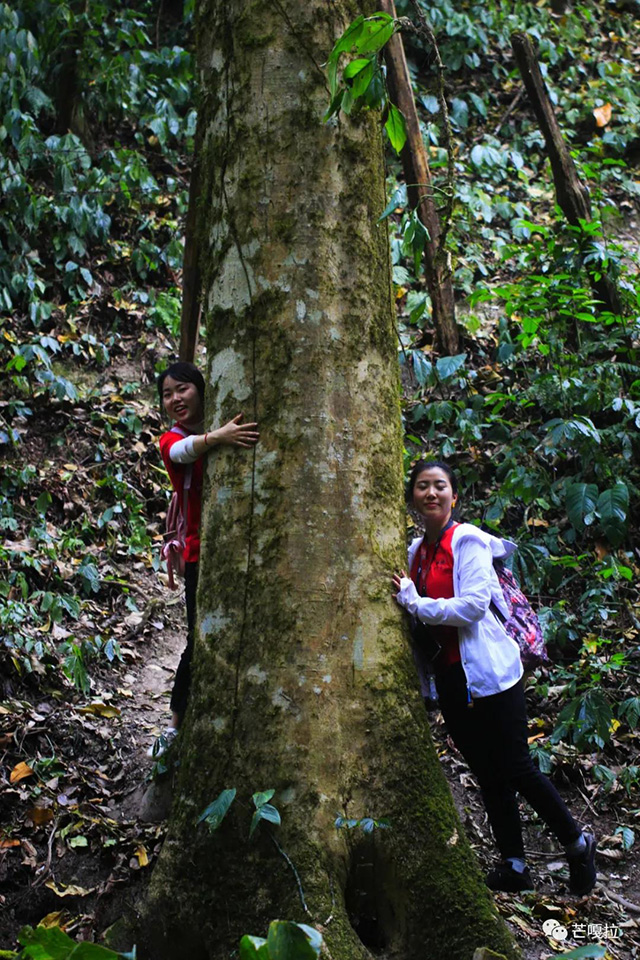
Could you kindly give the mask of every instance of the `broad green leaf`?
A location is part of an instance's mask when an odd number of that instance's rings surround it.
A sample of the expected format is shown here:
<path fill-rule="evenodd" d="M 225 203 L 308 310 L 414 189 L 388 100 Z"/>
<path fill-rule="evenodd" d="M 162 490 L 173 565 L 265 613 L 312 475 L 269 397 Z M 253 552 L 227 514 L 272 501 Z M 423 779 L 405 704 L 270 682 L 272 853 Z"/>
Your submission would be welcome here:
<path fill-rule="evenodd" d="M 629 495 L 627 486 L 623 483 L 617 483 L 614 487 L 604 491 L 600 495 L 596 507 L 604 532 L 613 545 L 620 543 L 626 531 L 626 521 L 629 502 Z"/>
<path fill-rule="evenodd" d="M 424 386 L 431 375 L 433 370 L 433 367 L 431 363 L 420 350 L 413 350 L 411 354 L 413 362 L 413 368 L 416 379 L 420 386 Z"/>
<path fill-rule="evenodd" d="M 407 191 L 406 184 L 401 184 L 394 192 L 386 208 L 378 219 L 379 223 L 392 213 L 399 207 L 405 207 L 407 203 Z"/>
<path fill-rule="evenodd" d="M 337 59 L 341 53 L 350 51 L 353 47 L 362 30 L 365 19 L 363 15 L 359 15 L 340 37 L 332 49 L 329 60 Z"/>
<path fill-rule="evenodd" d="M 239 948 L 240 960 L 269 960 L 270 957 L 266 939 L 247 935 L 241 938 Z"/>
<path fill-rule="evenodd" d="M 459 98 L 453 98 L 451 105 L 451 119 L 462 131 L 466 130 L 469 120 L 469 110 L 466 101 Z"/>
<path fill-rule="evenodd" d="M 36 505 L 36 509 L 37 513 L 43 515 L 46 511 L 51 503 L 51 496 L 47 491 L 43 491 L 39 496 Z"/>
<path fill-rule="evenodd" d="M 476 144 L 471 151 L 470 157 L 473 164 L 478 167 L 482 164 L 484 156 L 484 148 L 481 144 Z"/>
<path fill-rule="evenodd" d="M 383 12 L 379 12 L 366 20 L 362 30 L 354 45 L 355 48 L 358 53 L 376 53 L 384 47 L 393 34 L 395 27 L 395 21 L 390 15 Z"/>
<path fill-rule="evenodd" d="M 436 364 L 436 372 L 441 380 L 447 379 L 452 376 L 464 366 L 466 359 L 466 353 L 439 358 Z"/>
<path fill-rule="evenodd" d="M 389 111 L 385 124 L 385 128 L 392 146 L 398 155 L 402 151 L 407 139 L 407 135 L 405 119 L 401 111 L 394 104 L 389 104 Z"/>
<path fill-rule="evenodd" d="M 319 954 L 322 947 L 323 939 L 321 934 L 316 929 L 304 924 L 297 924 L 306 935 L 312 946 L 317 952 Z"/>
<path fill-rule="evenodd" d="M 220 825 L 228 811 L 236 795 L 236 788 L 223 790 L 219 795 L 203 812 L 199 817 L 197 821 L 199 823 L 205 821 L 211 832 L 215 831 Z"/>
<path fill-rule="evenodd" d="M 29 927 L 23 928 L 18 937 L 19 942 L 24 948 L 20 955 L 25 960 L 72 960 L 119 960 L 119 954 L 102 946 L 86 942 L 76 943 L 58 927 L 46 928 L 39 925 L 35 930 Z"/>
<path fill-rule="evenodd" d="M 354 100 L 355 100 L 352 88 L 348 87 L 343 93 L 341 103 L 341 110 L 348 116 L 350 115 L 354 105 Z"/>
<path fill-rule="evenodd" d="M 432 95 L 426 95 L 421 98 L 423 104 L 430 114 L 435 114 L 439 112 L 440 106 L 438 98 Z"/>
<path fill-rule="evenodd" d="M 623 850 L 629 850 L 634 845 L 635 839 L 635 833 L 630 827 L 620 826 L 614 832 L 615 835 L 621 835 L 623 844 Z"/>
<path fill-rule="evenodd" d="M 333 97 L 329 107 L 323 118 L 324 122 L 326 122 L 335 114 L 339 112 L 342 104 L 344 91 L 341 88 Z"/>
<path fill-rule="evenodd" d="M 582 530 L 585 525 L 585 518 L 595 510 L 598 496 L 598 488 L 594 484 L 580 483 L 567 484 L 565 498 L 567 514 L 571 523 L 576 530 Z"/>
<path fill-rule="evenodd" d="M 250 827 L 249 838 L 252 837 L 258 824 L 262 819 L 280 826 L 281 820 L 279 812 L 272 804 L 265 803 L 258 808 L 253 815 Z"/>
<path fill-rule="evenodd" d="M 366 57 L 368 58 L 356 58 L 348 63 L 343 72 L 344 81 L 352 79 L 360 73 L 360 72 L 371 65 L 373 59 Z"/>
<path fill-rule="evenodd" d="M 487 115 L 487 109 L 486 105 L 484 101 L 481 97 L 474 93 L 470 92 L 469 94 L 469 98 L 473 104 L 477 111 L 482 117 L 486 119 Z"/>
<path fill-rule="evenodd" d="M 351 91 L 354 100 L 359 98 L 364 94 L 372 80 L 376 67 L 376 63 L 374 58 L 360 58 L 350 62 L 345 69 L 343 75 L 346 85 Z"/>
<path fill-rule="evenodd" d="M 313 946 L 304 930 L 297 924 L 286 921 L 275 920 L 270 925 L 267 940 L 270 960 L 316 960 L 320 951 Z"/>
<path fill-rule="evenodd" d="M 625 720 L 632 729 L 637 727 L 640 719 L 640 697 L 636 696 L 622 701 L 618 706 L 618 717 Z"/>
<path fill-rule="evenodd" d="M 257 809 L 270 801 L 275 794 L 275 790 L 271 789 L 266 791 L 254 793 L 252 798 L 254 805 Z"/>
<path fill-rule="evenodd" d="M 591 944 L 576 948 L 566 953 L 560 954 L 567 960 L 597 960 L 604 957 L 606 953 L 606 947 L 595 944 Z"/>

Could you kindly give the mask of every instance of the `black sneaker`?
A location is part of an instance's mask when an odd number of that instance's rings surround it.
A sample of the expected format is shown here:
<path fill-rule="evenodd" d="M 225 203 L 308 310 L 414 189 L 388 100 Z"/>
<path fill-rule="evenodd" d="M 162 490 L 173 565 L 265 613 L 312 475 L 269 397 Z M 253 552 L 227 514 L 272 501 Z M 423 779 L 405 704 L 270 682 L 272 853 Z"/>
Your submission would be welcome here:
<path fill-rule="evenodd" d="M 570 878 L 569 883 L 570 892 L 575 895 L 582 896 L 590 892 L 596 884 L 595 856 L 597 845 L 595 838 L 592 834 L 584 832 L 584 836 L 586 843 L 585 849 L 577 855 L 567 857 L 569 865 Z"/>
<path fill-rule="evenodd" d="M 516 871 L 511 863 L 505 861 L 489 872 L 486 878 L 486 883 L 489 888 L 493 890 L 513 893 L 528 890 L 534 890 L 534 885 L 529 870 L 526 866 L 523 872 Z"/>

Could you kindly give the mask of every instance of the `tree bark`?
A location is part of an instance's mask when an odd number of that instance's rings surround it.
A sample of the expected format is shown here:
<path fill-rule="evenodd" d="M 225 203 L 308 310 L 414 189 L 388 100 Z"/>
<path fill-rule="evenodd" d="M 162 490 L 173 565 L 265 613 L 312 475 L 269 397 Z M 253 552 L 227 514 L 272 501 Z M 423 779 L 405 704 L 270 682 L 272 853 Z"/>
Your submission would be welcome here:
<path fill-rule="evenodd" d="M 332 960 L 364 960 L 382 948 L 389 960 L 464 958 L 485 943 L 514 958 L 516 951 L 484 887 L 431 742 L 400 612 L 390 597 L 389 574 L 405 561 L 398 371 L 387 229 L 377 221 L 385 203 L 380 122 L 373 114 L 322 124 L 329 96 L 320 63 L 360 7 L 347 0 L 202 0 L 197 31 L 203 94 L 202 201 L 206 243 L 203 283 L 208 349 L 206 425 L 218 425 L 240 410 L 260 423 L 261 442 L 252 452 L 216 451 L 207 463 L 194 674 L 190 702 L 181 736 L 180 767 L 168 837 L 155 870 L 138 940 L 155 960 L 227 958 L 245 932 L 262 936 L 274 917 L 312 923 L 321 929 Z M 269 788 L 282 815 L 281 827 L 262 824 L 250 841 L 251 794 Z M 239 794 L 221 826 L 212 835 L 196 818 L 222 790 L 234 787 Z M 335 815 L 389 817 L 391 827 L 372 833 L 334 828 Z"/>
<path fill-rule="evenodd" d="M 407 128 L 407 141 L 401 153 L 401 157 L 410 206 L 418 211 L 418 216 L 430 235 L 424 253 L 425 274 L 432 306 L 432 318 L 439 347 L 444 354 L 453 355 L 459 353 L 459 336 L 455 318 L 455 303 L 451 273 L 444 250 L 440 250 L 441 225 L 433 196 L 433 189 L 427 154 L 421 132 L 401 35 L 397 32 L 386 45 L 384 53 L 387 66 L 387 82 L 391 99 L 404 115 Z M 380 0 L 379 7 L 395 19 L 397 15 L 394 0 Z"/>
<path fill-rule="evenodd" d="M 581 181 L 554 112 L 531 40 L 525 33 L 516 32 L 511 37 L 512 47 L 520 73 L 545 141 L 552 169 L 557 199 L 559 205 L 570 224 L 577 226 L 581 220 L 588 221 L 592 219 L 588 188 Z M 622 313 L 621 301 L 615 284 L 601 266 L 598 278 L 590 269 L 588 273 L 592 288 L 607 310 L 618 315 Z"/>

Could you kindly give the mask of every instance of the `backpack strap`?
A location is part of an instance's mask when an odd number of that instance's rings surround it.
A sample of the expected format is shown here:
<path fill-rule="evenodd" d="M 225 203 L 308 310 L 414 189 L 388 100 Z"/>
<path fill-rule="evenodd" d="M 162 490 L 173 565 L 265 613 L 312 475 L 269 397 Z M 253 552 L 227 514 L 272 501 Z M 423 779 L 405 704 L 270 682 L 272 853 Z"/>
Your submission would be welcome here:
<path fill-rule="evenodd" d="M 184 472 L 183 495 L 183 501 L 181 506 L 176 493 L 174 493 L 167 516 L 167 522 L 170 529 L 172 539 L 163 546 L 161 553 L 162 558 L 166 560 L 169 585 L 170 589 L 175 590 L 177 586 L 174 577 L 174 569 L 183 575 L 185 542 L 187 525 L 188 503 L 193 473 L 192 464 L 186 464 Z M 185 439 L 189 434 L 177 424 L 171 428 L 171 432 L 177 433 Z"/>

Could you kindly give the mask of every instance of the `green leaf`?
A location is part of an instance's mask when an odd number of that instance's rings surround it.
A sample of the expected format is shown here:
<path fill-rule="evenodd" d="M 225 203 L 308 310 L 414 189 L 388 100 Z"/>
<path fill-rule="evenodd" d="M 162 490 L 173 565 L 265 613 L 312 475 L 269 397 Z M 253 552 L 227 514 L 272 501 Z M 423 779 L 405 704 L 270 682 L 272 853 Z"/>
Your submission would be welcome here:
<path fill-rule="evenodd" d="M 640 717 L 640 697 L 634 696 L 622 701 L 618 706 L 618 717 L 625 720 L 631 729 L 637 728 Z"/>
<path fill-rule="evenodd" d="M 430 95 L 426 95 L 421 98 L 423 104 L 429 113 L 434 114 L 438 113 L 440 109 L 440 104 L 437 97 Z"/>
<path fill-rule="evenodd" d="M 330 55 L 329 60 L 337 59 L 341 53 L 350 51 L 353 47 L 357 39 L 362 31 L 365 20 L 364 16 L 360 14 L 346 30 L 341 36 L 335 44 Z"/>
<path fill-rule="evenodd" d="M 364 94 L 372 80 L 376 67 L 375 59 L 371 58 L 359 58 L 350 62 L 345 69 L 343 76 L 345 83 L 350 89 L 354 99 L 357 99 Z"/>
<path fill-rule="evenodd" d="M 39 925 L 35 930 L 29 927 L 22 928 L 17 940 L 24 948 L 19 957 L 28 960 L 72 960 L 119 960 L 119 954 L 111 950 L 96 944 L 84 942 L 78 944 L 58 927 L 46 928 Z"/>
<path fill-rule="evenodd" d="M 377 222 L 380 222 L 386 218 L 398 208 L 406 206 L 407 202 L 407 189 L 406 184 L 401 184 L 394 192 L 387 206 L 379 218 Z"/>
<path fill-rule="evenodd" d="M 249 835 L 249 839 L 252 837 L 258 824 L 262 819 L 280 826 L 281 820 L 279 811 L 271 804 L 265 803 L 258 807 L 252 818 Z"/>
<path fill-rule="evenodd" d="M 241 938 L 239 949 L 240 960 L 269 960 L 269 952 L 266 939 L 247 935 Z"/>
<path fill-rule="evenodd" d="M 254 793 L 252 799 L 255 807 L 258 809 L 272 799 L 276 791 L 272 789 L 266 791 Z"/>
<path fill-rule="evenodd" d="M 485 119 L 487 118 L 487 109 L 486 105 L 484 101 L 481 97 L 474 93 L 469 92 L 469 98 L 473 104 L 479 114 Z"/>
<path fill-rule="evenodd" d="M 322 947 L 323 939 L 319 931 L 305 924 L 296 924 L 306 935 L 313 948 L 319 956 Z"/>
<path fill-rule="evenodd" d="M 426 359 L 425 355 L 420 350 L 413 350 L 411 354 L 413 362 L 413 368 L 415 376 L 420 386 L 424 386 L 427 382 L 433 371 L 433 367 L 430 361 Z"/>
<path fill-rule="evenodd" d="M 305 931 L 297 924 L 286 921 L 275 920 L 270 925 L 267 940 L 270 960 L 315 960 L 319 954 L 319 950 L 310 941 Z"/>
<path fill-rule="evenodd" d="M 466 352 L 458 355 L 439 358 L 436 364 L 436 371 L 440 380 L 445 380 L 452 376 L 462 368 L 466 360 Z"/>
<path fill-rule="evenodd" d="M 614 546 L 619 544 L 624 537 L 626 530 L 626 521 L 629 502 L 629 495 L 627 486 L 623 483 L 616 483 L 614 487 L 602 492 L 598 500 L 596 509 L 606 536 Z"/>
<path fill-rule="evenodd" d="M 585 520 L 595 509 L 598 496 L 598 488 L 594 484 L 580 483 L 567 484 L 565 496 L 566 508 L 569 519 L 575 529 L 581 531 L 585 525 Z"/>
<path fill-rule="evenodd" d="M 383 12 L 379 12 L 366 20 L 363 28 L 354 46 L 358 53 L 376 53 L 382 49 L 394 33 L 395 27 L 395 21 L 390 15 Z"/>
<path fill-rule="evenodd" d="M 339 89 L 332 99 L 329 107 L 323 118 L 324 122 L 326 122 L 335 114 L 339 112 L 342 104 L 344 92 L 342 89 Z"/>
<path fill-rule="evenodd" d="M 451 119 L 458 127 L 462 131 L 466 130 L 469 120 L 469 112 L 467 102 L 459 98 L 454 98 L 451 103 Z"/>
<path fill-rule="evenodd" d="M 630 849 L 634 845 L 635 839 L 635 833 L 630 827 L 620 826 L 614 831 L 614 835 L 621 835 L 623 844 L 623 849 L 626 851 Z"/>
<path fill-rule="evenodd" d="M 36 510 L 39 515 L 44 515 L 46 511 L 50 505 L 52 501 L 51 495 L 47 491 L 43 491 L 39 496 L 36 505 Z"/>
<path fill-rule="evenodd" d="M 214 832 L 220 825 L 227 813 L 236 795 L 236 788 L 223 790 L 219 795 L 203 812 L 199 817 L 197 822 L 206 822 L 209 828 L 210 832 Z"/>
<path fill-rule="evenodd" d="M 372 62 L 372 58 L 356 58 L 348 63 L 343 72 L 343 78 L 345 81 L 350 80 L 357 76 L 360 72 L 370 66 Z"/>
<path fill-rule="evenodd" d="M 481 144 L 476 144 L 471 151 L 470 157 L 471 161 L 476 167 L 480 167 L 483 161 L 484 157 L 484 148 Z"/>
<path fill-rule="evenodd" d="M 392 146 L 399 155 L 407 140 L 407 133 L 405 119 L 401 111 L 394 104 L 389 104 L 389 111 L 385 124 L 385 128 Z"/>
<path fill-rule="evenodd" d="M 566 953 L 560 954 L 567 960 L 590 960 L 590 958 L 597 960 L 604 957 L 606 953 L 606 947 L 595 944 L 591 944 L 576 948 Z"/>

